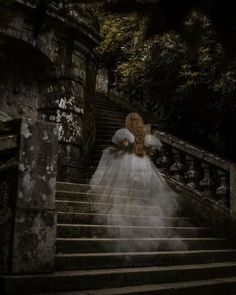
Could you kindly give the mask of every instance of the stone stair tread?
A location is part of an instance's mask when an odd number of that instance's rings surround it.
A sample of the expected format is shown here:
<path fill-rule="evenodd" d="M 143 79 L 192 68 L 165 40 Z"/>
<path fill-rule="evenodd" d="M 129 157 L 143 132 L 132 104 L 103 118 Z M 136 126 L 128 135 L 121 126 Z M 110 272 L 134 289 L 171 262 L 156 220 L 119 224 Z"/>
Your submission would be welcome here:
<path fill-rule="evenodd" d="M 188 250 L 168 251 L 160 251 L 144 252 L 137 252 L 139 251 L 131 252 L 114 252 L 84 253 L 58 253 L 57 252 L 56 257 L 83 257 L 87 256 L 88 257 L 109 257 L 114 256 L 112 257 L 123 256 L 131 256 L 129 257 L 136 256 L 151 256 L 156 255 L 154 256 L 175 254 L 178 255 L 199 254 L 220 253 L 236 253 L 236 249 L 210 249 L 212 250 L 204 249 L 197 250 Z"/>
<path fill-rule="evenodd" d="M 57 294 L 65 295 L 69 294 L 74 295 L 109 295 L 144 294 L 159 294 L 157 295 L 168 294 L 166 291 L 170 291 L 170 294 L 179 295 L 183 292 L 189 291 L 194 293 L 191 294 L 200 294 L 194 291 L 200 291 L 203 295 L 210 294 L 218 294 L 227 295 L 223 289 L 217 289 L 220 287 L 230 287 L 229 291 L 235 291 L 236 283 L 236 276 L 233 277 L 220 277 L 207 280 L 199 280 L 179 282 L 170 283 L 152 284 L 133 286 L 122 287 L 101 289 L 80 291 L 76 291 L 68 293 L 66 292 L 59 293 Z M 234 290 L 229 286 L 233 284 Z"/>
<path fill-rule="evenodd" d="M 126 218 L 126 225 L 132 224 L 148 225 L 154 222 L 162 224 L 164 223 L 173 225 L 174 224 L 186 224 L 190 225 L 194 224 L 193 219 L 189 217 L 178 216 L 174 217 L 165 217 L 151 216 L 147 216 L 119 214 L 113 214 L 113 223 L 109 224 L 119 224 L 121 219 Z M 85 213 L 80 212 L 76 212 L 58 211 L 58 219 L 62 219 L 70 222 L 74 224 L 81 224 L 81 222 L 88 223 L 88 219 L 91 225 L 92 224 L 99 219 L 99 224 L 107 224 L 107 220 L 109 220 L 111 215 L 108 213 L 93 213 L 89 212 Z M 64 223 L 65 221 L 61 222 Z"/>
<path fill-rule="evenodd" d="M 142 215 L 142 218 L 152 218 L 169 219 L 178 219 L 193 220 L 192 218 L 185 216 L 159 216 L 161 217 L 154 215 Z M 58 211 L 58 214 L 68 214 L 83 215 L 90 215 L 95 216 L 93 215 L 100 216 L 108 216 L 112 215 L 109 213 L 98 213 L 90 212 L 86 213 L 82 212 L 72 212 L 62 211 Z M 140 215 L 136 215 L 122 214 L 112 214 L 113 215 L 111 216 L 132 217 L 140 217 Z"/>
<path fill-rule="evenodd" d="M 236 266 L 236 261 L 222 261 L 224 262 L 202 263 L 197 264 L 175 265 L 160 266 L 136 267 L 114 268 L 106 269 L 108 268 L 102 269 L 76 270 L 57 271 L 53 273 L 45 274 L 32 274 L 10 275 L 4 275 L 1 277 L 6 278 L 39 278 L 44 277 L 49 278 L 56 277 L 79 276 L 90 275 L 92 276 L 98 274 L 106 274 L 115 273 L 120 274 L 129 273 L 127 274 L 133 273 L 144 272 L 163 271 L 174 270 L 179 271 L 184 270 L 199 269 L 203 268 L 206 269 Z"/>
<path fill-rule="evenodd" d="M 59 197 L 61 195 L 65 195 L 63 199 L 56 198 L 58 199 L 56 200 L 63 201 L 61 200 L 69 201 L 69 200 L 65 198 L 69 195 L 80 197 L 81 196 L 88 196 L 92 198 L 93 197 L 96 201 L 96 197 L 99 198 L 106 198 L 106 197 L 110 199 L 119 199 L 129 201 L 127 200 L 133 201 L 137 201 L 141 200 L 142 201 L 152 202 L 157 202 L 161 200 L 166 200 L 165 196 L 159 199 L 158 198 L 154 199 L 149 197 L 144 197 L 136 196 L 138 197 L 131 196 L 127 197 L 127 196 L 118 195 L 114 195 L 110 196 L 111 195 L 107 193 L 103 193 L 87 192 L 77 192 L 69 191 L 57 190 L 56 195 L 56 197 Z M 180 198 L 180 196 L 177 197 Z"/>
<path fill-rule="evenodd" d="M 144 251 L 139 251 L 135 250 L 129 251 L 127 250 L 103 252 L 105 251 L 89 251 L 81 253 L 75 252 L 60 252 L 56 254 L 56 269 L 61 270 L 95 269 L 105 268 L 136 267 L 159 266 L 192 264 L 233 261 L 236 261 L 236 250 L 223 248 L 219 249 L 194 249 L 188 250 L 184 249 L 180 250 L 168 250 Z"/>
<path fill-rule="evenodd" d="M 86 204 L 94 206 L 111 206 L 114 208 L 118 208 L 123 207 L 133 209 L 137 209 L 141 208 L 142 210 L 149 209 L 153 209 L 151 210 L 157 209 L 161 209 L 161 211 L 171 210 L 175 211 L 182 212 L 182 209 L 180 209 L 172 207 L 163 207 L 165 208 L 158 206 L 149 206 L 145 205 L 145 206 L 140 205 L 136 205 L 118 204 L 98 202 L 83 201 L 79 201 L 61 200 L 55 200 L 56 204 L 58 204 L 62 203 L 80 205 L 78 204 L 84 205 Z"/>
<path fill-rule="evenodd" d="M 60 186 L 64 186 L 71 187 L 79 189 L 80 188 L 87 188 L 87 189 L 103 187 L 102 185 L 89 185 L 81 183 L 77 183 L 63 182 L 57 182 L 57 190 L 60 190 Z M 143 191 L 145 192 L 146 190 L 137 189 L 133 188 L 129 188 L 129 191 L 134 191 L 138 192 Z M 112 187 L 112 188 L 116 189 L 114 188 L 121 189 L 125 189 L 123 190 L 127 189 L 127 188 L 120 186 L 114 186 L 116 187 Z M 107 189 L 111 188 L 108 186 L 106 186 Z"/>
<path fill-rule="evenodd" d="M 115 237 L 125 238 L 129 239 L 134 237 L 139 238 L 150 237 L 167 238 L 171 238 L 181 237 L 181 239 L 197 237 L 202 238 L 209 237 L 216 238 L 221 236 L 214 234 L 212 229 L 207 227 L 203 227 L 175 226 L 168 226 L 168 224 L 165 226 L 151 226 L 129 225 L 120 225 L 118 224 L 114 225 L 81 224 L 72 224 L 67 223 L 63 224 L 57 224 L 57 237 L 60 238 L 99 238 L 117 238 Z M 154 238 L 152 241 L 155 242 Z"/>
<path fill-rule="evenodd" d="M 113 225 L 89 224 L 60 224 L 60 223 L 56 225 L 62 227 L 87 227 L 92 228 L 96 227 L 109 228 L 130 228 L 153 229 L 178 229 L 201 230 L 206 230 L 213 229 L 210 227 L 199 227 L 195 226 L 195 227 L 186 226 L 172 227 L 168 226 L 164 227 L 156 226 L 150 226 L 134 225 L 136 226 L 128 225 Z"/>
<path fill-rule="evenodd" d="M 95 213 L 91 212 L 85 213 L 76 212 L 58 211 L 58 214 L 63 214 L 80 215 L 84 215 L 101 216 L 110 216 L 111 214 L 107 213 Z M 161 215 L 161 217 L 150 215 L 142 215 L 142 218 L 152 218 L 169 219 L 186 220 L 193 220 L 192 218 L 183 216 L 176 216 L 170 217 L 166 216 L 162 217 Z M 140 217 L 139 215 L 135 215 L 121 214 L 112 214 L 114 216 L 121 217 Z"/>
<path fill-rule="evenodd" d="M 123 237 L 115 238 L 107 238 L 101 237 L 97 238 L 97 237 L 86 238 L 82 237 L 83 238 L 58 238 L 55 240 L 60 241 L 95 241 L 104 242 L 127 241 L 227 241 L 227 239 L 226 238 L 214 237 L 201 237 L 203 238 L 198 237 L 184 238 L 183 237 L 177 238 L 166 238 L 168 237 L 160 238 L 149 238 L 145 237 L 125 238 L 121 238 Z"/>
<path fill-rule="evenodd" d="M 227 243 L 227 239 L 223 238 L 187 237 L 188 238 L 178 237 L 172 238 L 164 237 L 153 238 L 143 237 L 127 237 L 116 237 L 112 238 L 108 237 L 69 237 L 61 238 L 57 237 L 56 241 L 58 253 L 93 253 L 100 252 L 98 253 L 107 252 L 124 252 L 122 251 L 131 252 L 136 251 L 140 252 L 153 251 L 151 252 L 160 251 L 172 251 L 188 249 L 188 250 L 219 249 L 225 249 L 228 247 Z"/>

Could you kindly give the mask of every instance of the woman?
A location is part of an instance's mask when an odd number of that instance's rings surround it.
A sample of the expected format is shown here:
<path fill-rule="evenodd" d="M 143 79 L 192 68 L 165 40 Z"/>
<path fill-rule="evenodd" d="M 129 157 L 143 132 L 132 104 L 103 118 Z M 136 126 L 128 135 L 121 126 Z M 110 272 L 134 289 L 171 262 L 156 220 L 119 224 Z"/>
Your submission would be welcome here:
<path fill-rule="evenodd" d="M 173 237 L 179 237 L 173 230 L 174 224 L 170 224 L 171 219 L 161 218 L 175 216 L 177 211 L 177 196 L 169 187 L 157 169 L 148 156 L 149 152 L 153 149 L 160 149 L 162 145 L 160 141 L 155 137 L 149 134 L 145 128 L 142 118 L 136 113 L 130 113 L 127 117 L 125 123 L 125 127 L 115 132 L 112 141 L 116 146 L 105 149 L 98 166 L 90 182 L 91 188 L 90 193 L 95 193 L 98 198 L 103 214 L 106 207 L 107 224 L 115 224 L 120 226 L 120 236 L 123 237 L 127 235 L 127 225 L 132 226 L 129 229 L 129 236 L 135 238 L 137 235 L 136 229 L 142 227 L 144 218 L 146 223 L 152 226 L 157 226 L 164 231 L 168 229 L 168 236 Z M 126 250 L 134 249 L 139 250 L 144 248 L 143 244 L 139 242 L 132 242 Z M 174 249 L 185 249 L 185 245 L 181 242 L 173 244 Z M 114 237 L 113 231 L 109 232 L 108 226 L 108 235 Z M 93 208 L 91 202 L 91 210 L 96 212 L 98 207 Z M 150 237 L 146 235 L 144 228 L 143 236 Z M 173 247 L 170 244 L 169 248 Z M 154 237 L 156 237 L 154 230 Z"/>
<path fill-rule="evenodd" d="M 107 193 L 115 195 L 126 195 L 130 196 L 135 194 L 136 196 L 141 194 L 144 197 L 159 199 L 165 196 L 166 199 L 171 196 L 176 195 L 170 189 L 154 164 L 153 164 L 148 155 L 151 150 L 156 149 L 160 150 L 162 145 L 159 139 L 149 134 L 148 133 L 144 125 L 143 120 L 137 113 L 130 113 L 126 118 L 125 127 L 116 131 L 111 141 L 117 146 L 115 147 L 109 147 L 103 151 L 103 154 L 96 171 L 93 176 L 89 184 L 93 186 L 93 191 L 100 193 Z"/>

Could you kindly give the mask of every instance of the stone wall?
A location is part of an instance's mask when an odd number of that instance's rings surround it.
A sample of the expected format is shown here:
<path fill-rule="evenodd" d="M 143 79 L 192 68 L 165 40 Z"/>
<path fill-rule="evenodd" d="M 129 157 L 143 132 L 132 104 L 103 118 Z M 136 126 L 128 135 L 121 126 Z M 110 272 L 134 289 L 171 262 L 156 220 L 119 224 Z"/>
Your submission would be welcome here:
<path fill-rule="evenodd" d="M 4 15 L 0 23 L 0 107 L 1 117 L 8 116 L 12 118 L 27 117 L 57 123 L 59 132 L 58 163 L 58 179 L 68 181 L 79 181 L 81 166 L 81 158 L 86 150 L 91 139 L 95 135 L 94 116 L 94 96 L 97 65 L 97 58 L 92 49 L 97 45 L 99 27 L 96 19 L 88 6 L 83 4 L 74 6 L 64 4 L 69 1 L 50 1 L 42 6 L 39 0 L 25 1 L 18 0 L 9 2 L 0 1 L 0 15 Z"/>
<path fill-rule="evenodd" d="M 8 56 L 0 61 L 0 109 L 10 117 L 15 118 L 19 118 L 23 116 L 30 118 L 37 118 L 38 114 L 38 102 L 40 98 L 40 92 L 38 80 L 37 75 L 33 66 L 33 65 L 28 63 L 26 57 L 18 58 L 15 56 Z"/>
<path fill-rule="evenodd" d="M 1 143 L 5 144 L 0 152 L 0 238 L 2 242 L 0 245 L 0 273 L 45 273 L 54 271 L 56 232 L 56 221 L 55 200 L 57 163 L 57 128 L 55 124 L 29 119 L 23 119 L 6 122 L 4 125 L 5 128 L 10 130 L 10 135 L 6 135 L 0 133 L 0 139 Z"/>

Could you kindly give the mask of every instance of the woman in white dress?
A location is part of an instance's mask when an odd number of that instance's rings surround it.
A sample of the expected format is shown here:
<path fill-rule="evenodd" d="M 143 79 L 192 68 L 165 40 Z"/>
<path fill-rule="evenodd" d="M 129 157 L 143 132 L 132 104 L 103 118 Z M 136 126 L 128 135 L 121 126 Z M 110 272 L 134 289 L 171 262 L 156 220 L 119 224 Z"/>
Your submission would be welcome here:
<path fill-rule="evenodd" d="M 112 139 L 116 147 L 108 147 L 104 151 L 96 171 L 93 176 L 90 182 L 91 188 L 89 192 L 93 194 L 99 195 L 99 202 L 104 204 L 102 212 L 96 213 L 104 213 L 104 208 L 106 208 L 107 224 L 115 224 L 120 226 L 120 236 L 126 236 L 126 225 L 132 226 L 133 230 L 129 230 L 129 234 L 135 238 L 137 226 L 142 228 L 144 218 L 149 226 L 157 226 L 164 229 L 168 228 L 168 236 L 179 236 L 171 229 L 174 224 L 166 223 L 168 219 L 161 217 L 172 217 L 176 215 L 178 206 L 177 201 L 178 197 L 176 193 L 171 190 L 158 170 L 152 162 L 148 155 L 151 150 L 156 149 L 160 150 L 162 145 L 158 139 L 147 132 L 142 119 L 137 113 L 130 113 L 127 117 L 125 123 L 125 127 L 116 131 Z M 133 243 L 130 249 L 143 249 L 143 244 L 137 243 Z M 172 246 L 182 250 L 185 246 L 180 241 L 179 243 Z M 112 230 L 107 234 L 114 236 Z M 96 211 L 97 207 L 94 210 L 91 203 L 91 210 Z"/>
<path fill-rule="evenodd" d="M 159 201 L 164 199 L 166 205 L 170 205 L 170 207 L 176 207 L 176 194 L 171 190 L 158 170 L 152 162 L 148 155 L 150 151 L 156 149 L 160 150 L 162 145 L 159 139 L 149 134 L 148 133 L 144 125 L 143 120 L 137 113 L 130 113 L 126 118 L 125 127 L 116 131 L 111 141 L 117 146 L 113 147 L 109 147 L 104 150 L 98 166 L 90 182 L 92 188 L 90 192 L 94 192 L 114 196 L 123 196 L 149 198 L 161 205 Z"/>

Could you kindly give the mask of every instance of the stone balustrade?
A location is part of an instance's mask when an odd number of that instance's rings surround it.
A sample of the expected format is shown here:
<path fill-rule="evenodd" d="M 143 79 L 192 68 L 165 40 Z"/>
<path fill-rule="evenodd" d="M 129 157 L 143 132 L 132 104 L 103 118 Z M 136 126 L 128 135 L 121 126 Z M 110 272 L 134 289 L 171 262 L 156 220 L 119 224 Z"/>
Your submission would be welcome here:
<path fill-rule="evenodd" d="M 201 194 L 205 198 L 212 200 L 219 206 L 229 210 L 231 218 L 236 218 L 236 164 L 221 158 L 202 149 L 192 145 L 187 142 L 164 132 L 159 131 L 155 125 L 152 125 L 152 132 L 163 144 L 161 150 L 153 155 L 153 160 L 158 168 L 162 173 L 176 182 L 183 184 L 187 187 Z"/>

